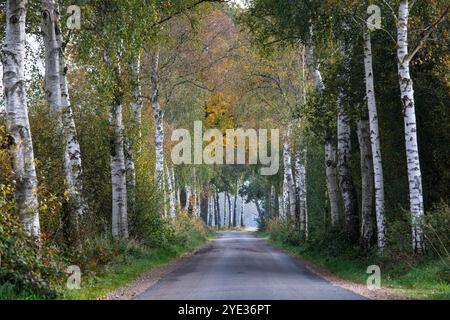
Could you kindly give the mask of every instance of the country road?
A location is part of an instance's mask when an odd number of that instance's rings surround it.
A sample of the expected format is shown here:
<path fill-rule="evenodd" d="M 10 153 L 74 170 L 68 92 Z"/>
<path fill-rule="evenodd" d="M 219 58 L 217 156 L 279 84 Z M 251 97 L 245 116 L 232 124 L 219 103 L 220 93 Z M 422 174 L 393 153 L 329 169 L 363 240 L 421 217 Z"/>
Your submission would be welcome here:
<path fill-rule="evenodd" d="M 179 268 L 168 274 L 157 283 L 138 296 L 137 300 L 321 300 L 325 299 L 334 300 L 358 300 L 366 298 L 346 289 L 333 285 L 324 279 L 312 273 L 299 261 L 271 246 L 263 239 L 257 238 L 254 234 L 247 232 L 223 232 L 210 246 L 195 255 Z"/>

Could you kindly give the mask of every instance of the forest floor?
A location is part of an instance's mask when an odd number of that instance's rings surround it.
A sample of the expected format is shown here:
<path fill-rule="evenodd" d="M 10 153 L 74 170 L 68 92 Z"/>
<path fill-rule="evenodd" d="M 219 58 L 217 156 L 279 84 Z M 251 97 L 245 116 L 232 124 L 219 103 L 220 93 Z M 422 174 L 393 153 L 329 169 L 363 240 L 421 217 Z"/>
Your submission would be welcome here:
<path fill-rule="evenodd" d="M 381 289 L 369 290 L 366 283 L 369 275 L 366 272 L 368 266 L 364 262 L 351 259 L 341 256 L 329 257 L 316 251 L 312 252 L 300 246 L 287 244 L 271 239 L 267 233 L 257 233 L 262 237 L 266 238 L 271 244 L 279 248 L 300 260 L 313 272 L 319 275 L 334 284 L 348 289 L 371 299 L 407 300 L 414 299 L 427 299 L 450 300 L 450 283 L 440 280 L 437 274 L 442 270 L 447 262 L 439 260 L 426 260 L 406 270 L 399 266 L 397 270 L 391 270 L 384 275 L 381 269 Z"/>

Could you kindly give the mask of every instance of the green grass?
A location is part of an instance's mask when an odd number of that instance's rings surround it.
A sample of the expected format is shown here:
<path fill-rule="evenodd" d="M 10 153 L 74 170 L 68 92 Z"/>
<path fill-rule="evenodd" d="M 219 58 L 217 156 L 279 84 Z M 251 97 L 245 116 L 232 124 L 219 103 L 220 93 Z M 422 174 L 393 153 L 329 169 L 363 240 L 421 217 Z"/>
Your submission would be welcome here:
<path fill-rule="evenodd" d="M 448 280 L 449 266 L 450 261 L 425 259 L 413 266 L 407 267 L 400 264 L 396 267 L 390 267 L 388 271 L 384 272 L 382 267 L 381 274 L 382 286 L 392 289 L 397 293 L 409 297 L 419 299 L 435 299 L 450 300 L 450 284 Z M 364 261 L 347 257 L 344 255 L 328 256 L 315 250 L 311 251 L 302 246 L 297 246 L 275 241 L 266 233 L 259 233 L 260 236 L 268 238 L 269 242 L 277 247 L 323 267 L 340 277 L 358 283 L 365 283 L 369 274 L 366 274 L 367 267 L 371 264 L 377 264 L 375 257 L 373 262 L 369 261 Z"/>
<path fill-rule="evenodd" d="M 100 273 L 95 275 L 82 275 L 81 290 L 71 290 L 65 289 L 62 294 L 61 299 L 76 300 L 91 300 L 98 299 L 117 289 L 122 287 L 135 280 L 146 271 L 165 263 L 185 253 L 204 246 L 210 239 L 198 238 L 192 240 L 189 244 L 184 246 L 178 245 L 163 249 L 155 249 L 150 251 L 143 256 L 137 257 L 119 257 L 104 270 Z"/>

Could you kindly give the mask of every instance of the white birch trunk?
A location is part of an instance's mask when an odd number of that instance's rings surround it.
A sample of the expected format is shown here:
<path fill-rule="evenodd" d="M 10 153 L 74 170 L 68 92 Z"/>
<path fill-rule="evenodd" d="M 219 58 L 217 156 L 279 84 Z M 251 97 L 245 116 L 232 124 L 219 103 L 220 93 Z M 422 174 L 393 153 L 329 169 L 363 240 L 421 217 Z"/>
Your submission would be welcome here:
<path fill-rule="evenodd" d="M 160 106 L 159 101 L 158 75 L 159 57 L 159 53 L 150 54 L 151 62 L 151 102 L 154 113 L 155 123 L 155 153 L 156 157 L 155 170 L 155 180 L 158 185 L 160 191 L 164 192 L 163 186 L 164 172 L 164 132 L 163 119 L 164 113 Z"/>
<path fill-rule="evenodd" d="M 190 203 L 190 199 L 192 195 L 191 191 L 191 187 L 190 186 L 186 186 L 185 188 L 186 192 L 186 200 L 184 208 L 187 212 L 189 209 Z"/>
<path fill-rule="evenodd" d="M 81 153 L 71 106 L 69 97 L 67 75 L 67 68 L 63 48 L 63 41 L 61 32 L 59 29 L 59 6 L 57 0 L 41 0 L 42 20 L 42 32 L 44 41 L 45 53 L 45 90 L 50 109 L 59 122 L 58 134 L 62 134 L 65 147 L 63 168 L 69 197 L 69 205 L 71 210 L 75 215 L 75 225 L 77 225 L 79 217 L 82 217 L 87 208 L 87 204 L 83 194 L 82 170 Z"/>
<path fill-rule="evenodd" d="M 299 213 L 300 227 L 300 231 L 307 234 L 307 200 L 306 177 L 306 149 L 302 150 L 300 149 L 296 151 L 295 160 L 295 175 L 296 177 L 295 182 L 299 203 Z"/>
<path fill-rule="evenodd" d="M 275 187 L 272 185 L 271 184 L 269 203 L 268 212 L 268 216 L 270 217 L 274 217 L 276 214 L 276 196 Z"/>
<path fill-rule="evenodd" d="M 420 254 L 424 251 L 424 243 L 422 226 L 424 213 L 422 181 L 417 134 L 417 128 L 415 110 L 415 105 L 413 83 L 410 73 L 410 59 L 408 55 L 408 29 L 409 5 L 408 0 L 401 0 L 399 8 L 397 32 L 397 47 L 398 69 L 401 96 L 401 100 L 403 107 L 405 130 L 406 153 L 409 185 L 410 209 L 412 216 L 412 241 L 413 249 Z"/>
<path fill-rule="evenodd" d="M 37 190 L 38 185 L 37 181 L 32 140 L 28 114 L 24 66 L 26 46 L 26 33 L 25 29 L 27 6 L 27 0 L 6 0 L 6 25 L 5 38 L 1 56 L 3 67 L 3 81 L 7 122 L 7 128 L 11 138 L 10 152 L 13 159 L 13 165 L 15 185 L 14 194 L 17 208 L 26 233 L 38 238 L 40 234 L 40 227 L 38 207 Z"/>
<path fill-rule="evenodd" d="M 379 131 L 377 107 L 376 102 L 374 82 L 374 76 L 372 58 L 372 50 L 370 32 L 364 27 L 364 42 L 365 40 L 364 53 L 365 77 L 367 102 L 369 115 L 370 137 L 372 152 L 372 157 L 374 174 L 375 206 L 377 230 L 377 244 L 379 249 L 383 250 L 385 246 L 385 206 L 384 183 L 381 148 Z"/>
<path fill-rule="evenodd" d="M 142 135 L 142 129 L 141 131 L 142 123 L 142 105 L 143 107 L 142 90 L 140 80 L 141 65 L 140 64 L 140 57 L 137 62 L 131 65 L 131 70 L 133 85 L 133 101 L 131 105 L 131 109 L 133 116 L 133 123 L 136 128 L 137 132 L 138 144 L 138 150 L 137 154 L 139 155 L 141 153 Z"/>
<path fill-rule="evenodd" d="M 283 194 L 281 193 L 278 197 L 278 209 L 279 217 L 280 219 L 284 219 L 285 217 L 284 207 L 284 203 Z"/>
<path fill-rule="evenodd" d="M 289 127 L 287 131 L 283 138 L 283 150 L 284 172 L 284 179 L 286 182 L 286 187 L 288 194 L 288 201 L 289 205 L 287 211 L 292 221 L 296 222 L 296 195 L 294 181 L 293 176 L 289 141 L 290 139 L 291 130 Z"/>
<path fill-rule="evenodd" d="M 167 191 L 168 191 L 169 203 L 169 211 L 171 218 L 175 219 L 176 213 L 175 200 L 174 183 L 171 171 L 168 165 L 166 165 L 167 182 L 168 186 Z"/>
<path fill-rule="evenodd" d="M 226 221 L 227 215 L 227 205 L 226 192 L 223 192 L 223 205 L 224 203 L 223 210 L 223 227 L 226 227 L 227 223 L 226 224 L 227 219 Z"/>
<path fill-rule="evenodd" d="M 127 198 L 126 177 L 126 170 L 124 148 L 124 141 L 122 115 L 122 106 L 118 100 L 110 109 L 110 123 L 113 128 L 113 144 L 110 165 L 112 184 L 112 233 L 115 238 L 128 238 Z"/>
<path fill-rule="evenodd" d="M 327 190 L 330 206 L 331 223 L 334 227 L 338 225 L 339 219 L 338 190 L 336 175 L 336 169 L 335 148 L 333 145 L 332 138 L 327 131 L 325 134 L 325 160 L 326 176 Z M 316 90 L 320 96 L 322 95 L 325 88 L 320 70 L 314 60 L 314 52 L 312 44 L 312 39 L 310 39 L 309 44 L 305 48 L 305 58 L 310 74 L 314 81 Z"/>

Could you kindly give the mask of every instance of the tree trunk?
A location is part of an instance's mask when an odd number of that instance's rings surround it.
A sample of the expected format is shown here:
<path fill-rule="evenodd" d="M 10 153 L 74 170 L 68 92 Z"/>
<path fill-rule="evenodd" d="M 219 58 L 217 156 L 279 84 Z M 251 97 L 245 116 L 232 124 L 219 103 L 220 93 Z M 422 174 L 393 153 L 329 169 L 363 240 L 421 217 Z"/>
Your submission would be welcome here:
<path fill-rule="evenodd" d="M 330 204 L 331 220 L 331 225 L 336 228 L 339 224 L 339 217 L 338 194 L 337 174 L 336 169 L 337 165 L 336 158 L 336 149 L 333 143 L 332 139 L 331 134 L 327 134 L 325 141 L 325 156 L 326 176 L 327 188 L 329 199 Z"/>
<path fill-rule="evenodd" d="M 226 224 L 227 219 L 226 221 L 227 215 L 227 205 L 226 192 L 223 192 L 223 204 L 224 202 L 223 211 L 223 226 L 226 227 L 227 223 Z"/>
<path fill-rule="evenodd" d="M 254 199 L 255 204 L 258 214 L 258 215 L 260 219 L 264 216 L 263 215 L 259 201 L 255 199 L 255 201 Z"/>
<path fill-rule="evenodd" d="M 220 208 L 219 195 L 216 191 L 215 196 L 215 204 L 216 220 L 215 218 L 217 228 L 220 229 L 221 227 L 221 219 Z"/>
<path fill-rule="evenodd" d="M 228 213 L 229 211 L 228 220 L 228 227 L 231 228 L 232 226 L 232 206 L 230 196 L 228 192 L 225 194 L 227 195 L 228 207 Z"/>
<path fill-rule="evenodd" d="M 127 198 L 126 177 L 126 172 L 124 148 L 124 141 L 122 117 L 122 107 L 120 98 L 117 98 L 115 104 L 110 109 L 110 123 L 113 128 L 113 144 L 110 164 L 112 184 L 112 233 L 115 238 L 128 238 Z"/>
<path fill-rule="evenodd" d="M 294 223 L 296 220 L 296 195 L 294 182 L 292 170 L 291 158 L 289 142 L 290 138 L 291 130 L 289 127 L 284 137 L 283 146 L 284 173 L 284 179 L 286 182 L 286 187 L 288 195 L 289 205 L 286 212 L 288 212 L 290 218 Z"/>
<path fill-rule="evenodd" d="M 244 200 L 242 196 L 241 199 L 241 203 L 240 220 L 240 227 L 243 228 L 245 227 L 244 218 Z"/>
<path fill-rule="evenodd" d="M 156 157 L 155 168 L 155 180 L 158 184 L 158 188 L 164 193 L 164 189 L 162 188 L 164 176 L 164 130 L 163 119 L 164 115 L 163 111 L 160 106 L 159 101 L 158 75 L 159 59 L 159 53 L 155 53 L 150 55 L 151 71 L 151 102 L 154 113 L 155 123 L 155 153 Z"/>
<path fill-rule="evenodd" d="M 175 200 L 174 184 L 173 179 L 171 172 L 171 171 L 168 165 L 166 165 L 167 185 L 167 189 L 169 200 L 169 213 L 171 218 L 174 219 L 176 215 Z"/>
<path fill-rule="evenodd" d="M 237 227 L 237 208 L 238 190 L 238 185 L 236 185 L 236 189 L 235 193 L 233 197 L 233 219 L 232 224 L 234 228 Z"/>
<path fill-rule="evenodd" d="M 68 91 L 67 69 L 64 52 L 62 35 L 59 29 L 59 6 L 57 1 L 53 0 L 41 0 L 42 18 L 42 29 L 45 51 L 45 91 L 50 110 L 56 118 L 59 124 L 58 133 L 62 135 L 65 148 L 64 149 L 63 167 L 69 198 L 68 202 L 70 210 L 74 215 L 70 220 L 76 226 L 78 226 L 78 221 L 84 214 L 87 209 L 87 204 L 83 194 L 82 169 L 81 153 L 79 144 Z"/>
<path fill-rule="evenodd" d="M 335 148 L 328 127 L 325 131 L 325 159 L 326 177 L 327 189 L 330 205 L 331 224 L 335 227 L 338 225 L 339 219 L 338 190 L 336 179 L 336 169 Z M 314 54 L 312 40 L 310 37 L 309 44 L 305 48 L 305 58 L 310 74 L 314 81 L 316 90 L 319 95 L 323 95 L 325 88 L 323 81 L 322 76 L 317 64 L 314 61 Z"/>
<path fill-rule="evenodd" d="M 385 246 L 385 216 L 384 212 L 385 208 L 384 181 L 382 163 L 381 147 L 380 142 L 378 119 L 374 82 L 374 76 L 372 60 L 372 50 L 370 34 L 368 30 L 364 27 L 364 38 L 365 42 L 364 53 L 365 77 L 367 102 L 369 115 L 370 135 L 372 158 L 374 173 L 375 205 L 377 232 L 377 242 L 378 248 L 382 251 Z"/>
<path fill-rule="evenodd" d="M 131 212 L 135 212 L 136 202 L 136 174 L 134 158 L 132 154 L 131 145 L 130 140 L 126 137 L 124 137 L 124 149 L 125 161 L 126 175 L 128 199 L 129 207 Z"/>
<path fill-rule="evenodd" d="M 131 65 L 131 72 L 133 84 L 133 101 L 131 104 L 131 109 L 133 116 L 133 123 L 137 131 L 138 149 L 137 155 L 141 154 L 142 134 L 142 109 L 143 103 L 142 94 L 142 90 L 140 82 L 140 74 L 141 70 L 140 57 L 138 57 L 138 61 Z"/>
<path fill-rule="evenodd" d="M 306 178 L 306 149 L 302 150 L 299 148 L 296 153 L 295 158 L 296 190 L 297 192 L 299 203 L 299 211 L 300 231 L 306 235 L 308 233 L 307 228 L 307 201 Z"/>
<path fill-rule="evenodd" d="M 7 128 L 11 138 L 10 150 L 13 160 L 15 187 L 14 194 L 17 208 L 26 232 L 38 238 L 40 234 L 40 228 L 37 193 L 38 184 L 36 174 L 32 140 L 28 114 L 24 66 L 26 50 L 26 33 L 25 29 L 27 6 L 27 0 L 6 0 L 6 27 L 5 38 L 1 56 L 3 67 L 3 80 L 7 121 Z"/>
<path fill-rule="evenodd" d="M 350 75 L 351 59 L 353 48 L 348 41 L 344 41 L 341 48 L 341 61 L 344 70 L 340 74 L 340 85 L 337 102 L 338 118 L 337 130 L 338 146 L 338 166 L 339 182 L 344 208 L 346 233 L 349 240 L 354 243 L 358 241 L 359 237 L 359 219 L 357 195 L 350 167 L 351 155 L 350 139 L 351 137 L 350 118 L 344 105 L 347 99 L 345 86 Z M 343 22 L 343 30 L 348 31 L 348 25 Z"/>
<path fill-rule="evenodd" d="M 188 211 L 189 209 L 190 203 L 190 199 L 192 195 L 191 191 L 191 187 L 190 186 L 186 186 L 185 189 L 186 199 L 184 208 Z"/>
<path fill-rule="evenodd" d="M 369 249 L 371 245 L 374 234 L 374 230 L 373 221 L 375 220 L 373 215 L 374 189 L 372 153 L 370 141 L 370 135 L 369 120 L 363 119 L 358 121 L 357 128 L 358 137 L 360 149 L 361 182 L 362 216 L 361 231 L 363 248 Z"/>
<path fill-rule="evenodd" d="M 399 8 L 397 35 L 397 47 L 398 69 L 401 96 L 401 100 L 403 107 L 405 130 L 406 153 L 409 185 L 410 209 L 412 216 L 412 244 L 415 252 L 420 253 L 424 252 L 424 243 L 422 226 L 424 214 L 422 183 L 422 179 L 417 136 L 417 128 L 415 110 L 415 105 L 413 83 L 410 73 L 410 59 L 408 55 L 408 29 L 409 7 L 408 0 L 401 0 Z"/>

